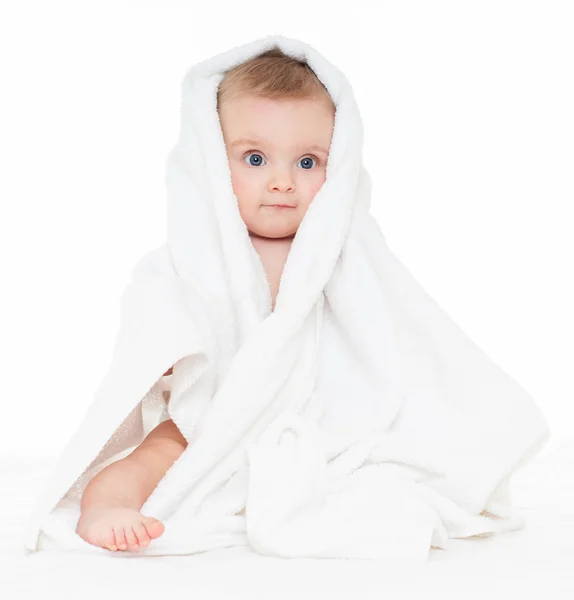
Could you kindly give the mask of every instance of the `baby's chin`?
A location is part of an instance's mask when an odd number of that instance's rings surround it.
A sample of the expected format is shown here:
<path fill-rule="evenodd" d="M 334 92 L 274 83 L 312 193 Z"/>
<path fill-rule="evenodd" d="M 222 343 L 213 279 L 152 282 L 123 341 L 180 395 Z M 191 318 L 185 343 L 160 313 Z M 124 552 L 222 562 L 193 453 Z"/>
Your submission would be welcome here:
<path fill-rule="evenodd" d="M 248 228 L 250 236 L 269 240 L 283 240 L 292 239 L 297 231 L 290 228 L 267 227 L 263 226 L 258 227 L 252 226 Z"/>

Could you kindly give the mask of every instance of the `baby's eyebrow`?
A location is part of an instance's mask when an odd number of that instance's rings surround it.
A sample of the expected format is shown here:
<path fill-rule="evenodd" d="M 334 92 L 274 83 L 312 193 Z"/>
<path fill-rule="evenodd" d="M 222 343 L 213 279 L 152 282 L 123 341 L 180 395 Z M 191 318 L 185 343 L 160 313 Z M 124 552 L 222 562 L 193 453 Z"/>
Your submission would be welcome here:
<path fill-rule="evenodd" d="M 254 145 L 252 146 L 263 145 L 269 142 L 265 140 L 259 140 L 247 138 L 240 138 L 230 143 L 230 145 L 233 147 L 245 145 Z M 322 146 L 314 144 L 310 145 L 305 145 L 303 144 L 299 146 L 299 149 L 307 149 L 321 152 L 328 155 L 328 151 Z"/>

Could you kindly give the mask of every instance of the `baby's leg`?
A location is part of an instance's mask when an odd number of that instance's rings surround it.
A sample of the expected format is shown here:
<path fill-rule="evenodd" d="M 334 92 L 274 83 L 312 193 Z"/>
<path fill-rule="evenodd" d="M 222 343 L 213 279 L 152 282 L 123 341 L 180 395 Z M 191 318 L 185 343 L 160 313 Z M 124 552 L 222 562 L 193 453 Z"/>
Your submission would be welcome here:
<path fill-rule="evenodd" d="M 187 442 L 172 421 L 168 420 L 158 425 L 130 455 L 107 466 L 88 483 L 81 500 L 81 514 L 76 531 L 82 538 L 91 543 L 112 549 L 116 547 L 121 549 L 138 547 L 161 535 L 165 528 L 161 521 L 142 515 L 139 511 L 147 499 L 173 463 L 183 451 Z"/>

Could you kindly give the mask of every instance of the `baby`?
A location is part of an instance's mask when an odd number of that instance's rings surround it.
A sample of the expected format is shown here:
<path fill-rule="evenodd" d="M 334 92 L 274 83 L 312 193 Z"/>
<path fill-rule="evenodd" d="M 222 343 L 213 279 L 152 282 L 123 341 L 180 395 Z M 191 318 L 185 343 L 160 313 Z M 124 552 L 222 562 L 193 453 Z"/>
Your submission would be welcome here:
<path fill-rule="evenodd" d="M 306 64 L 273 49 L 228 71 L 218 88 L 217 105 L 233 186 L 240 213 L 267 275 L 274 310 L 282 272 L 294 237 L 308 207 L 325 181 L 327 160 L 334 125 L 335 107 L 328 92 Z M 164 533 L 164 525 L 156 519 L 142 515 L 139 511 L 167 471 L 189 444 L 172 420 L 168 419 L 156 427 L 130 455 L 107 466 L 88 483 L 81 500 L 81 514 L 75 532 L 88 542 L 110 550 L 137 550 Z"/>

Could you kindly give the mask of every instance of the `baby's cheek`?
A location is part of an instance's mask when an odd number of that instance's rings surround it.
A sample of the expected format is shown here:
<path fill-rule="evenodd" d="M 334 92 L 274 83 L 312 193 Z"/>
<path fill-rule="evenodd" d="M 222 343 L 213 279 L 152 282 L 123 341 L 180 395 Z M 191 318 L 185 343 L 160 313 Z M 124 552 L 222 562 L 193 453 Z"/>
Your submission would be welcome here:
<path fill-rule="evenodd" d="M 244 203 L 246 199 L 250 197 L 250 193 L 252 188 L 252 184 L 243 177 L 237 174 L 232 172 L 232 184 L 233 190 L 239 201 Z"/>
<path fill-rule="evenodd" d="M 326 178 L 323 173 L 312 185 L 310 190 L 309 199 L 309 203 L 313 199 L 322 187 L 326 179 Z"/>

